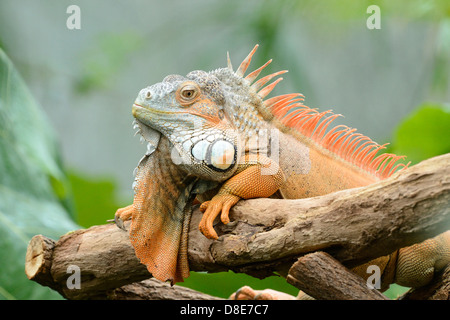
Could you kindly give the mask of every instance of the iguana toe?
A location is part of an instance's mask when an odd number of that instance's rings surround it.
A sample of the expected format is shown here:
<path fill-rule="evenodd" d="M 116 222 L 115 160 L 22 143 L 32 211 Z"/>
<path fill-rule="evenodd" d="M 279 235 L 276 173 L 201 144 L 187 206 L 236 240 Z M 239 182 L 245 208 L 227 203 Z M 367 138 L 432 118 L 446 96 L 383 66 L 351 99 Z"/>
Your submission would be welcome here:
<path fill-rule="evenodd" d="M 213 227 L 213 223 L 215 218 L 220 214 L 222 223 L 226 224 L 230 222 L 229 215 L 229 211 L 233 205 L 234 205 L 239 201 L 240 197 L 230 194 L 218 194 L 212 198 L 212 200 L 204 202 L 200 207 L 200 211 L 204 212 L 202 219 L 199 226 L 200 231 L 208 238 L 213 239 L 217 239 L 218 237 Z"/>
<path fill-rule="evenodd" d="M 125 231 L 127 231 L 126 226 L 125 228 L 124 222 L 131 219 L 133 212 L 133 205 L 129 205 L 129 206 L 122 208 L 118 209 L 115 214 L 114 221 L 117 226 L 121 229 Z"/>
<path fill-rule="evenodd" d="M 229 297 L 229 299 L 236 300 L 292 300 L 296 298 L 288 294 L 269 289 L 259 290 L 255 290 L 248 286 L 244 286 L 239 289 Z"/>

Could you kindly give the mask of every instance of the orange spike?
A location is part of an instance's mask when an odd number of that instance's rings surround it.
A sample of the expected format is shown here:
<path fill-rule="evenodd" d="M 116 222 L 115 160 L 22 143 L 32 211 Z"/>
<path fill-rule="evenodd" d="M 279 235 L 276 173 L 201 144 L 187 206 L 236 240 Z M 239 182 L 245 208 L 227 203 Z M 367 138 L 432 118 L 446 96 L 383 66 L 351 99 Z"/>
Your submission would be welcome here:
<path fill-rule="evenodd" d="M 288 72 L 288 70 L 283 70 L 278 72 L 277 72 L 264 77 L 260 79 L 251 86 L 255 91 L 257 91 L 269 81 L 276 76 Z"/>
<path fill-rule="evenodd" d="M 375 142 L 374 144 L 366 146 L 362 151 L 357 154 L 355 161 L 358 165 L 362 166 L 363 164 L 363 160 L 369 151 L 376 147 Z"/>
<path fill-rule="evenodd" d="M 300 103 L 295 103 L 291 105 L 290 104 L 291 102 L 289 101 L 282 106 L 277 106 L 277 108 L 272 110 L 272 112 L 275 116 L 281 120 L 282 120 L 283 116 L 284 116 L 289 112 L 295 109 L 296 108 L 300 108 L 304 106 Z"/>
<path fill-rule="evenodd" d="M 327 112 L 322 112 L 315 115 L 314 116 L 311 121 L 305 122 L 305 123 L 302 129 L 308 137 L 312 137 L 311 136 L 317 126 L 317 124 L 320 120 Z"/>
<path fill-rule="evenodd" d="M 411 162 L 406 163 L 408 164 L 401 163 L 397 164 L 391 171 L 391 172 L 389 176 L 393 174 L 397 171 L 398 168 L 403 166 L 404 167 L 400 170 L 403 170 L 407 168 L 409 167 L 407 166 L 409 166 Z"/>
<path fill-rule="evenodd" d="M 368 140 L 360 145 L 352 154 L 352 156 L 350 160 L 352 163 L 356 164 L 357 162 L 358 157 L 362 149 L 368 144 L 372 144 L 372 147 L 374 142 L 370 139 L 366 137 Z"/>
<path fill-rule="evenodd" d="M 390 156 L 390 155 L 391 154 L 385 153 L 378 156 L 372 161 L 370 166 L 370 170 L 376 172 L 378 167 L 386 158 Z"/>
<path fill-rule="evenodd" d="M 376 148 L 368 153 L 366 156 L 361 159 L 361 162 L 366 164 L 368 166 L 370 165 L 376 154 L 379 150 L 384 149 L 387 144 L 383 144 L 385 145 L 380 145 L 376 146 Z"/>
<path fill-rule="evenodd" d="M 332 129 L 340 128 L 338 127 L 343 127 L 346 129 L 339 130 L 335 132 L 331 135 L 323 142 L 325 147 L 331 151 L 333 151 L 333 146 L 336 140 L 343 132 L 345 132 L 348 127 L 344 125 L 339 125 Z"/>
<path fill-rule="evenodd" d="M 278 79 L 274 81 L 274 82 L 260 90 L 258 93 L 258 97 L 259 96 L 263 99 L 270 93 L 279 82 L 283 80 L 283 78 L 278 78 Z"/>
<path fill-rule="evenodd" d="M 247 80 L 251 83 L 257 78 L 262 70 L 268 65 L 272 62 L 272 59 L 271 59 L 264 64 L 264 65 L 247 75 L 245 78 Z"/>
<path fill-rule="evenodd" d="M 391 154 L 386 154 L 387 156 L 380 164 L 378 168 L 375 173 L 380 177 L 382 177 L 382 175 L 381 173 L 387 163 L 391 160 L 393 155 Z"/>
<path fill-rule="evenodd" d="M 278 111 L 276 110 L 291 109 L 295 106 L 304 106 L 300 103 L 297 102 L 302 101 L 304 100 L 301 98 L 299 99 L 285 100 L 281 100 L 278 102 L 271 108 L 273 113 L 275 113 Z"/>
<path fill-rule="evenodd" d="M 382 172 L 383 176 L 387 177 L 391 175 L 391 170 L 394 165 L 398 160 L 403 159 L 406 157 L 404 156 L 393 156 L 392 160 L 389 162 L 383 170 Z"/>
<path fill-rule="evenodd" d="M 256 51 L 259 46 L 257 43 L 255 46 L 249 54 L 240 65 L 236 72 L 237 75 L 243 77 L 251 61 L 252 57 Z"/>
<path fill-rule="evenodd" d="M 309 114 L 307 114 L 307 110 L 303 112 L 298 114 L 293 117 L 287 121 L 287 125 L 291 126 L 291 127 L 295 128 L 299 131 L 304 134 L 301 128 L 303 124 L 313 117 L 313 115 Z"/>
<path fill-rule="evenodd" d="M 316 133 L 314 135 L 318 142 L 319 141 L 323 138 L 326 130 L 330 123 L 336 119 L 338 117 L 342 115 L 338 114 L 335 114 L 333 115 L 328 117 L 320 123 L 316 129 Z M 329 113 L 332 111 L 330 110 L 324 112 Z"/>
<path fill-rule="evenodd" d="M 321 143 L 322 144 L 324 145 L 328 144 L 329 139 L 331 138 L 336 130 L 343 127 L 347 127 L 344 125 L 339 125 L 333 128 L 322 138 Z"/>
<path fill-rule="evenodd" d="M 365 135 L 355 132 L 357 129 L 348 127 L 344 125 L 337 125 L 327 132 L 328 126 L 341 114 L 333 114 L 331 110 L 320 112 L 301 103 L 304 99 L 302 94 L 284 94 L 264 100 L 264 104 L 280 122 L 287 126 L 295 129 L 306 137 L 310 138 L 320 145 L 344 160 L 357 166 L 371 174 L 383 178 L 388 177 L 394 173 L 398 168 L 406 168 L 409 164 L 396 164 L 398 160 L 405 157 L 385 153 L 378 155 L 379 150 L 385 149 L 386 144 L 382 145 L 378 144 Z M 263 98 L 269 94 L 273 89 L 283 78 L 279 78 L 259 91 L 258 95 Z M 256 89 L 264 85 L 274 77 L 286 71 L 281 71 L 264 77 L 251 86 Z M 260 68 L 249 75 L 250 80 L 254 80 L 257 76 L 262 68 Z M 326 118 L 325 116 L 330 113 L 332 114 Z"/>
<path fill-rule="evenodd" d="M 282 100 L 284 100 L 283 101 L 287 99 L 289 100 L 297 96 L 304 96 L 302 95 L 297 93 L 295 94 L 286 94 L 273 97 L 268 99 L 264 101 L 265 106 L 269 108 L 273 106 L 278 102 Z"/>
<path fill-rule="evenodd" d="M 307 113 L 311 111 L 308 107 L 307 109 L 299 109 L 293 110 L 289 113 L 282 119 L 284 123 L 288 126 L 294 126 L 293 123 L 295 120 L 296 122 L 307 116 Z M 298 125 L 298 123 L 295 124 Z"/>
<path fill-rule="evenodd" d="M 305 115 L 301 116 L 300 114 L 295 117 L 295 119 L 292 119 L 292 122 L 295 122 L 291 125 L 301 132 L 306 135 L 305 132 L 304 128 L 305 124 L 309 122 L 310 120 L 314 118 L 317 112 L 317 111 L 310 109 L 312 110 L 306 110 L 302 113 Z"/>
<path fill-rule="evenodd" d="M 358 133 L 353 133 L 349 138 L 347 144 L 342 151 L 342 154 L 345 158 L 346 160 L 352 154 L 354 147 L 357 143 L 357 141 L 363 139 L 364 137 L 362 134 Z"/>
<path fill-rule="evenodd" d="M 351 128 L 347 131 L 349 132 L 345 134 L 345 138 L 341 141 L 339 147 L 341 156 L 345 155 L 345 152 L 346 148 L 350 143 L 351 142 L 354 135 L 354 133 L 356 130 L 356 128 Z"/>
<path fill-rule="evenodd" d="M 336 141 L 333 147 L 333 148 L 337 153 L 341 154 L 345 145 L 349 136 L 355 131 L 357 130 L 355 129 L 347 128 L 346 132 Z"/>
<path fill-rule="evenodd" d="M 361 134 L 357 134 L 357 138 L 353 138 L 353 140 L 349 145 L 345 152 L 346 154 L 346 159 L 350 161 L 352 156 L 355 154 L 356 156 L 355 150 L 360 142 L 365 140 L 367 141 L 371 141 L 371 139 Z"/>
<path fill-rule="evenodd" d="M 229 52 L 227 52 L 227 66 L 232 72 L 233 70 L 233 69 L 230 57 Z"/>

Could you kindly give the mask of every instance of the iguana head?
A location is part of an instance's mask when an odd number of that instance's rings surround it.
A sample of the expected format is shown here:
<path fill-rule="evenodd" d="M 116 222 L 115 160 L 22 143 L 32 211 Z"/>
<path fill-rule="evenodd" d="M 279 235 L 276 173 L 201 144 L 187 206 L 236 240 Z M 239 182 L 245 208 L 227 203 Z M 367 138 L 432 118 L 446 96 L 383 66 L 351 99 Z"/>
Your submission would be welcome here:
<path fill-rule="evenodd" d="M 164 135 L 174 144 L 173 160 L 185 168 L 190 173 L 209 180 L 223 181 L 232 176 L 242 152 L 254 149 L 261 153 L 262 149 L 260 141 L 268 141 L 267 122 L 273 115 L 267 110 L 267 105 L 280 100 L 279 96 L 263 101 L 282 78 L 266 85 L 273 78 L 288 71 L 283 70 L 264 77 L 256 81 L 259 74 L 271 61 L 243 77 L 258 46 L 257 44 L 235 72 L 228 56 L 228 66 L 208 72 L 202 71 L 192 71 L 184 77 L 180 75 L 169 75 L 161 82 L 143 89 L 139 93 L 133 106 L 133 115 L 136 119 L 142 135 L 151 145 L 151 149 L 157 146 L 160 134 Z M 287 98 L 298 97 L 299 93 L 287 96 Z M 286 95 L 280 97 L 285 99 Z"/>
<path fill-rule="evenodd" d="M 235 170 L 237 161 L 241 152 L 238 133 L 233 123 L 228 117 L 224 109 L 226 99 L 219 80 L 213 74 L 202 71 L 192 71 L 184 77 L 179 75 L 169 75 L 161 82 L 145 88 L 140 91 L 132 108 L 132 112 L 140 129 L 140 133 L 153 147 L 157 147 L 160 133 L 165 135 L 174 146 L 172 153 L 172 160 L 185 168 L 187 172 L 208 180 L 222 181 L 230 177 Z"/>

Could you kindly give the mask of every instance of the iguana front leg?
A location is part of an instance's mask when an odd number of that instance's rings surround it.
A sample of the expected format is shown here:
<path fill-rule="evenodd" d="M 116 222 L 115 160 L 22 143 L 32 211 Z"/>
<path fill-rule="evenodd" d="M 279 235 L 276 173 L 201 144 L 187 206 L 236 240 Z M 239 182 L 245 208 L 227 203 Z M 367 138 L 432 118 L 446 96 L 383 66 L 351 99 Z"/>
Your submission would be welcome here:
<path fill-rule="evenodd" d="M 226 225 L 229 221 L 229 210 L 241 199 L 246 199 L 264 197 L 269 197 L 277 191 L 285 180 L 282 172 L 278 165 L 272 160 L 262 155 L 247 155 L 242 158 L 242 161 L 237 170 L 235 175 L 224 183 L 217 194 L 209 201 L 203 202 L 200 209 L 204 214 L 198 228 L 207 238 L 214 239 L 219 238 L 213 227 L 214 219 L 221 213 L 221 221 Z"/>

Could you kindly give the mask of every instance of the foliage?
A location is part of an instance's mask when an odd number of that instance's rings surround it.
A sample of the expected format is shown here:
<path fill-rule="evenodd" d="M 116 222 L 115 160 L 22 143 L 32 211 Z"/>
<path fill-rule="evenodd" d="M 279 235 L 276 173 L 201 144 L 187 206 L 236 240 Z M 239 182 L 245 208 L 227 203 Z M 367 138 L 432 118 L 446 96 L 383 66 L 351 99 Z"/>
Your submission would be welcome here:
<path fill-rule="evenodd" d="M 100 89 L 105 88 L 114 77 L 117 72 L 129 61 L 129 54 L 137 50 L 142 42 L 142 39 L 137 34 L 130 32 L 124 32 L 120 34 L 105 34 L 101 36 L 91 50 L 85 52 L 82 58 L 83 64 L 83 75 L 78 81 L 76 89 L 79 93 L 84 94 L 88 93 L 96 89 Z"/>
<path fill-rule="evenodd" d="M 41 233 L 56 239 L 65 232 L 80 228 L 72 220 L 73 214 L 69 185 L 61 164 L 59 150 L 54 133 L 51 127 L 12 64 L 4 52 L 0 48 L 0 235 L 0 299 L 55 299 L 60 297 L 58 294 L 27 279 L 24 272 L 24 264 L 27 245 L 32 236 Z"/>
<path fill-rule="evenodd" d="M 107 177 L 89 177 L 82 172 L 74 171 L 66 174 L 61 163 L 59 149 L 52 129 L 5 54 L 0 49 L 0 271 L 0 298 L 13 299 L 48 299 L 59 298 L 57 294 L 26 279 L 23 268 L 26 246 L 31 236 L 40 233 L 55 239 L 67 231 L 103 223 L 111 218 L 118 207 L 124 206 L 115 197 L 115 181 Z M 433 82 L 430 91 L 438 95 L 449 88 L 448 55 L 450 51 L 450 5 L 447 0 L 429 1 L 397 1 L 377 0 L 373 1 L 333 0 L 322 3 L 311 0 L 302 1 L 286 0 L 281 2 L 264 1 L 251 3 L 252 12 L 240 21 L 234 20 L 237 6 L 218 1 L 217 10 L 206 15 L 211 20 L 195 18 L 197 24 L 207 29 L 208 23 L 221 24 L 234 31 L 231 38 L 235 42 L 244 39 L 246 45 L 258 42 L 264 43 L 252 65 L 262 65 L 268 56 L 280 57 L 268 68 L 268 72 L 278 70 L 277 61 L 283 61 L 283 66 L 295 65 L 289 77 L 305 92 L 313 92 L 298 56 L 293 53 L 281 36 L 286 30 L 286 24 L 292 22 L 288 15 L 297 19 L 313 19 L 320 22 L 321 28 L 310 31 L 313 36 L 324 38 L 324 43 L 341 41 L 335 33 L 345 29 L 335 26 L 350 25 L 356 19 L 365 19 L 367 15 L 361 15 L 371 3 L 382 7 L 382 14 L 404 20 L 425 20 L 437 22 L 440 32 L 432 75 Z M 126 68 L 133 55 L 146 42 L 141 34 L 128 31 L 104 34 L 96 37 L 90 48 L 81 54 L 81 75 L 77 80 L 75 90 L 81 96 L 98 92 L 107 87 L 111 88 L 119 70 Z M 405 154 L 413 164 L 430 157 L 450 151 L 450 110 L 444 106 L 430 103 L 421 106 L 399 125 L 393 136 L 393 143 L 388 151 L 398 154 Z M 225 297 L 243 285 L 249 285 L 256 289 L 270 288 L 296 295 L 296 290 L 281 277 L 272 277 L 262 280 L 241 274 L 229 273 L 208 274 L 193 272 L 183 285 L 216 296 Z M 176 35 L 186 35 L 177 28 L 160 28 L 155 34 L 161 35 L 156 43 L 173 42 Z M 197 50 L 199 64 L 209 65 L 206 60 L 214 56 L 207 51 Z M 386 295 L 393 298 L 406 289 L 393 285 Z M 215 41 L 205 37 L 204 42 Z"/>
<path fill-rule="evenodd" d="M 395 132 L 392 151 L 397 154 L 403 154 L 407 155 L 408 159 L 413 164 L 437 155 L 448 153 L 450 152 L 450 107 L 437 104 L 428 103 L 422 105 L 414 112 L 400 123 Z"/>
<path fill-rule="evenodd" d="M 69 174 L 69 178 L 72 188 L 74 197 L 75 207 L 78 213 L 76 222 L 80 225 L 86 228 L 96 225 L 105 224 L 109 220 L 114 218 L 114 213 L 119 208 L 129 204 L 120 204 L 116 198 L 115 193 L 116 185 L 113 179 L 106 177 L 90 177 L 78 172 L 70 171 Z"/>
<path fill-rule="evenodd" d="M 202 292 L 218 297 L 227 298 L 234 292 L 246 284 L 256 290 L 271 289 L 290 294 L 295 296 L 299 293 L 297 289 L 286 282 L 286 279 L 280 276 L 272 276 L 261 280 L 242 273 L 236 273 L 229 271 L 230 272 L 225 272 L 209 274 L 201 272 L 191 272 L 191 276 L 182 283 L 177 283 L 177 285 L 185 286 L 193 289 Z"/>
<path fill-rule="evenodd" d="M 393 142 L 388 151 L 397 154 L 407 155 L 407 161 L 411 161 L 412 165 L 429 158 L 450 152 L 450 108 L 443 105 L 428 103 L 420 106 L 410 115 L 403 120 L 397 127 L 394 133 Z M 403 293 L 408 289 L 397 285 L 391 285 L 391 288 L 384 294 L 389 298 L 394 299 Z"/>

